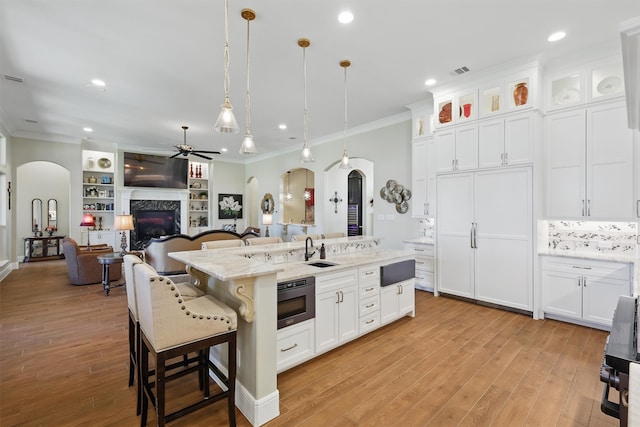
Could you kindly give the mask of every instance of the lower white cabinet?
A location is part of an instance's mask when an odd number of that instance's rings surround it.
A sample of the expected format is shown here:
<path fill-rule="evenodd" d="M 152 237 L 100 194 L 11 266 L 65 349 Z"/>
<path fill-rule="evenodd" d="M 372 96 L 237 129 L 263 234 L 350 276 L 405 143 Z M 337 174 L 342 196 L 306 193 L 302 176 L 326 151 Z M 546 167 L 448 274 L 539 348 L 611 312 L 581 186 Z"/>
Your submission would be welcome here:
<path fill-rule="evenodd" d="M 358 311 L 358 269 L 324 275 L 316 276 L 316 349 L 318 353 L 334 348 L 342 343 L 354 338 L 358 335 L 359 320 Z"/>
<path fill-rule="evenodd" d="M 560 257 L 550 257 L 544 256 L 541 262 L 541 276 L 543 311 L 547 314 L 559 316 L 564 319 L 578 323 L 586 322 L 595 326 L 611 326 L 614 311 L 620 295 L 631 295 L 632 274 L 630 264 L 613 262 Z"/>
<path fill-rule="evenodd" d="M 415 302 L 414 279 L 408 280 L 381 288 L 381 299 L 380 322 L 384 324 L 397 319 L 415 311 Z"/>
<path fill-rule="evenodd" d="M 315 352 L 315 320 L 311 319 L 304 322 L 281 329 L 277 335 L 277 373 L 281 372 L 312 357 Z"/>
<path fill-rule="evenodd" d="M 120 245 L 120 240 L 116 243 L 116 231 L 89 231 L 87 232 L 82 232 L 82 245 L 86 244 L 87 239 L 91 245 L 106 244 L 114 249 L 114 251 L 118 252 L 121 250 Z M 119 232 L 117 236 L 120 236 Z"/>
<path fill-rule="evenodd" d="M 405 249 L 414 252 L 415 260 L 415 288 L 432 292 L 434 291 L 434 245 L 429 243 L 413 243 L 405 243 Z"/>
<path fill-rule="evenodd" d="M 376 265 L 358 269 L 359 281 L 359 333 L 363 334 L 380 326 L 380 266 Z"/>

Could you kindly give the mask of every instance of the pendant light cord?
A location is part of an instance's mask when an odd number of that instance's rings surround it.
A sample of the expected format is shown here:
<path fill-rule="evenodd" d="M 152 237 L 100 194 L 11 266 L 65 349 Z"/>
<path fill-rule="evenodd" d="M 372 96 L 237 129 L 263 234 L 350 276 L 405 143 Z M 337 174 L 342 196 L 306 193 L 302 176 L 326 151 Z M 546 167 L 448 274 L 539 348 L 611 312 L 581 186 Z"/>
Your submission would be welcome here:
<path fill-rule="evenodd" d="M 251 134 L 250 133 L 250 90 L 249 88 L 250 76 L 249 72 L 250 68 L 250 54 L 249 56 L 250 48 L 250 19 L 247 19 L 247 39 L 246 62 L 246 73 L 247 77 L 246 90 L 246 125 L 247 133 Z"/>
<path fill-rule="evenodd" d="M 230 77 L 229 79 L 229 64 L 230 60 L 229 55 L 229 40 L 228 17 L 228 0 L 225 0 L 225 37 L 224 60 L 225 75 L 224 80 L 224 86 L 226 102 L 228 103 L 229 101 Z"/>
<path fill-rule="evenodd" d="M 306 54 L 306 47 L 303 47 L 303 65 L 304 87 L 304 106 L 303 129 L 303 134 L 305 147 L 307 144 L 308 139 L 307 132 L 307 126 L 308 122 L 307 115 L 307 77 Z"/>
<path fill-rule="evenodd" d="M 344 66 L 344 119 L 343 142 L 343 147 L 344 153 L 346 153 L 347 133 L 347 122 L 348 124 L 347 117 L 347 68 L 348 67 Z"/>

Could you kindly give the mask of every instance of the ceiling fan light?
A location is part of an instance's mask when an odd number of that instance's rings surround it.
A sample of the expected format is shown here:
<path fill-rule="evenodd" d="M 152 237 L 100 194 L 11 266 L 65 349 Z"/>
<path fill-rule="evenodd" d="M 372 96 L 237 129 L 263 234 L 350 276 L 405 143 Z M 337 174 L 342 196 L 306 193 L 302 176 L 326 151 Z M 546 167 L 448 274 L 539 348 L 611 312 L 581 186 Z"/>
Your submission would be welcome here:
<path fill-rule="evenodd" d="M 310 149 L 306 142 L 305 143 L 302 150 L 300 158 L 300 162 L 302 163 L 306 163 L 313 162 L 315 161 Z"/>
<path fill-rule="evenodd" d="M 253 139 L 252 135 L 247 131 L 243 140 L 240 148 L 239 153 L 245 155 L 253 155 L 257 153 L 257 150 L 255 145 Z"/>
<path fill-rule="evenodd" d="M 214 127 L 214 130 L 219 133 L 230 134 L 234 134 L 239 133 L 240 129 L 233 113 L 233 108 L 230 103 L 227 99 L 222 106 L 220 113 Z"/>

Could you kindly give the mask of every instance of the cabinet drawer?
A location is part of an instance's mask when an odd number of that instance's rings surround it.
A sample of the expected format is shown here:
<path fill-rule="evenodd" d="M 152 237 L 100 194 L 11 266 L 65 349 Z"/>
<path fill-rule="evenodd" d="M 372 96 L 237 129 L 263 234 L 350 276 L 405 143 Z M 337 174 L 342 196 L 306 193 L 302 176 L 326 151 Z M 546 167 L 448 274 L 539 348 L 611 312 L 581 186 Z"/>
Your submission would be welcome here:
<path fill-rule="evenodd" d="M 358 276 L 358 271 L 354 269 L 342 272 L 316 276 L 316 295 L 326 292 L 356 285 Z"/>
<path fill-rule="evenodd" d="M 423 268 L 416 268 L 415 284 L 433 288 L 434 284 L 434 276 L 433 272 Z"/>
<path fill-rule="evenodd" d="M 368 283 L 360 284 L 360 298 L 361 300 L 372 296 L 379 295 L 380 287 L 379 282 L 377 283 Z"/>
<path fill-rule="evenodd" d="M 380 301 L 379 294 L 375 296 L 360 300 L 359 316 L 363 316 L 368 315 L 373 312 L 380 310 Z"/>
<path fill-rule="evenodd" d="M 362 268 L 358 269 L 360 282 L 366 281 L 368 283 L 370 282 L 379 284 L 380 271 L 380 267 L 377 265 L 375 266 Z"/>
<path fill-rule="evenodd" d="M 406 246 L 407 250 L 411 250 L 414 251 L 416 258 L 420 256 L 434 256 L 434 246 L 431 244 L 406 244 Z"/>
<path fill-rule="evenodd" d="M 433 272 L 434 270 L 434 258 L 432 257 L 420 256 L 421 257 L 416 256 L 415 260 L 416 266 L 416 274 L 418 270 L 418 269 L 422 269 Z"/>
<path fill-rule="evenodd" d="M 615 279 L 628 281 L 631 280 L 631 271 L 630 264 L 626 263 L 606 261 L 591 260 L 577 259 L 579 258 L 544 257 L 542 261 L 542 269 L 547 270 L 597 277 L 604 277 L 610 279 Z"/>
<path fill-rule="evenodd" d="M 315 352 L 314 348 L 315 338 L 314 330 L 315 326 L 314 319 L 284 328 L 278 331 L 277 338 L 277 371 L 280 372 L 296 364 L 311 358 Z"/>
<path fill-rule="evenodd" d="M 376 310 L 376 312 L 360 318 L 359 333 L 362 334 L 374 329 L 380 326 L 380 312 Z"/>

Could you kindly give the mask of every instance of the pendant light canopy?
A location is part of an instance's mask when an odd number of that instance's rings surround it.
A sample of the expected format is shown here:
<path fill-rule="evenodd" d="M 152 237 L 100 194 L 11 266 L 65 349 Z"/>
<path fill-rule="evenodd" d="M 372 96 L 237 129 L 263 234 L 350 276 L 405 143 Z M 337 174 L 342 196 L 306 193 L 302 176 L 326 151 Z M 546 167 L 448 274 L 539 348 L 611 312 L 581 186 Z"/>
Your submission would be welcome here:
<path fill-rule="evenodd" d="M 228 18 L 228 0 L 225 0 L 225 36 L 224 59 L 224 78 L 225 100 L 222 106 L 221 111 L 215 124 L 214 130 L 219 133 L 238 133 L 240 129 L 238 125 L 232 110 L 233 108 L 230 102 L 229 93 L 229 41 Z"/>
<path fill-rule="evenodd" d="M 342 169 L 352 169 L 347 151 L 347 91 L 347 69 L 352 63 L 348 60 L 340 60 L 340 65 L 344 70 L 344 119 L 343 142 L 343 153 L 339 168 Z"/>
<path fill-rule="evenodd" d="M 247 79 L 246 86 L 246 132 L 239 151 L 241 153 L 239 154 L 250 155 L 256 154 L 257 150 L 253 140 L 253 137 L 250 130 L 250 85 L 249 72 L 250 68 L 249 66 L 250 62 L 249 58 L 250 46 L 250 22 L 256 18 L 255 12 L 251 9 L 246 8 L 241 11 L 241 15 L 247 22 L 247 40 L 246 63 L 246 75 Z"/>
<path fill-rule="evenodd" d="M 304 88 L 304 103 L 303 126 L 303 131 L 304 143 L 300 158 L 300 162 L 305 163 L 314 162 L 314 158 L 308 145 L 307 128 L 308 119 L 307 118 L 307 89 L 306 56 L 306 48 L 310 46 L 310 42 L 307 38 L 302 38 L 298 40 L 298 45 L 302 47 L 303 53 L 303 66 Z"/>

